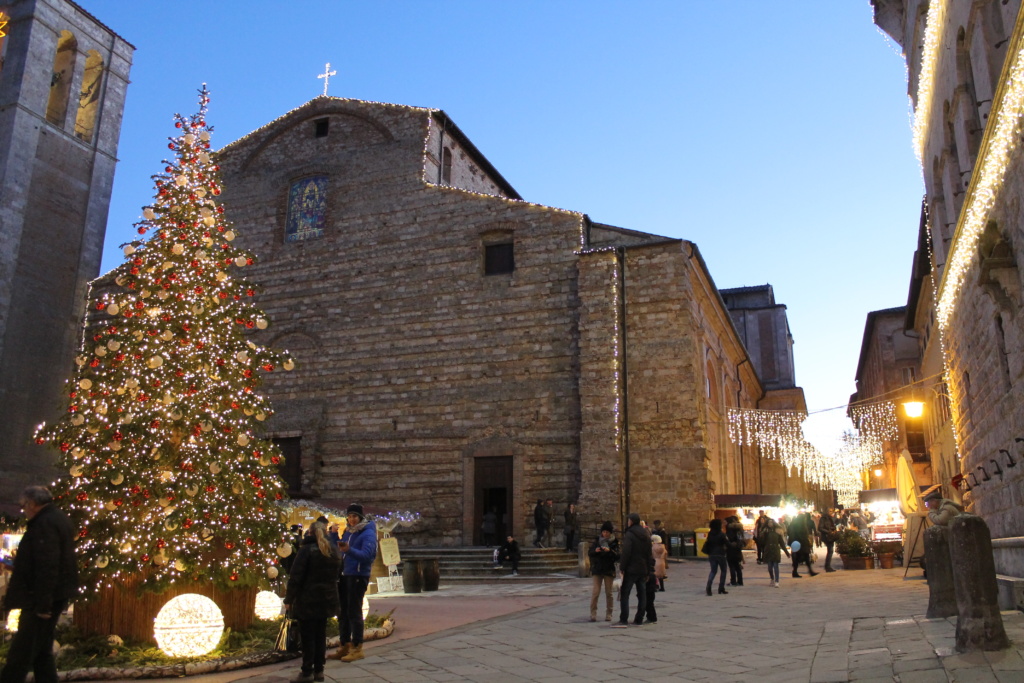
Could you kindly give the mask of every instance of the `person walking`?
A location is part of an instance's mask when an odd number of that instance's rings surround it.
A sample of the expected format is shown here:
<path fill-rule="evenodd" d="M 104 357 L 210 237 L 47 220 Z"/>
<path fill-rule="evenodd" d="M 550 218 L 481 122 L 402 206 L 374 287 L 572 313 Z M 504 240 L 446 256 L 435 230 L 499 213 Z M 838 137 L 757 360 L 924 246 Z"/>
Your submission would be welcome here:
<path fill-rule="evenodd" d="M 744 530 L 738 516 L 733 515 L 727 518 L 726 534 L 728 542 L 726 552 L 727 563 L 729 568 L 730 586 L 743 586 L 743 558 L 742 549 L 745 543 Z"/>
<path fill-rule="evenodd" d="M 767 565 L 771 587 L 779 587 L 779 568 L 781 561 L 781 556 L 784 551 L 789 558 L 789 553 L 786 549 L 786 541 L 781 526 L 769 518 L 762 527 L 761 540 L 763 550 L 762 555 L 763 563 Z"/>
<path fill-rule="evenodd" d="M 576 552 L 576 531 L 578 520 L 578 516 L 575 504 L 569 503 L 563 513 L 564 523 L 564 529 L 563 529 L 565 544 L 565 551 Z"/>
<path fill-rule="evenodd" d="M 533 545 L 538 548 L 546 547 L 542 543 L 547 532 L 548 524 L 548 519 L 543 499 L 538 499 L 534 511 L 535 533 L 535 539 Z"/>
<path fill-rule="evenodd" d="M 300 675 L 291 683 L 308 683 L 312 681 L 324 681 L 324 670 L 326 659 L 326 625 L 329 618 L 338 614 L 340 605 L 338 583 L 342 562 L 339 548 L 331 542 L 328 527 L 323 521 L 316 521 L 311 528 L 311 532 L 304 538 L 289 575 L 284 603 L 289 609 L 289 616 L 298 620 L 302 646 L 302 661 Z"/>
<path fill-rule="evenodd" d="M 500 549 L 498 557 L 499 561 L 502 565 L 506 562 L 511 563 L 512 569 L 512 576 L 518 576 L 518 564 L 521 559 L 521 553 L 519 545 L 512 534 L 509 534 L 505 542 Z"/>
<path fill-rule="evenodd" d="M 824 570 L 828 573 L 837 571 L 831 567 L 831 561 L 833 557 L 834 547 L 837 535 L 837 526 L 834 514 L 834 510 L 830 508 L 828 511 L 821 515 L 818 527 L 818 531 L 822 542 L 825 546 L 826 550 L 826 554 L 824 562 Z"/>
<path fill-rule="evenodd" d="M 590 566 L 593 582 L 590 607 L 590 621 L 597 621 L 597 604 L 603 587 L 606 598 L 606 606 L 605 621 L 611 621 L 613 610 L 613 584 L 616 571 L 615 564 L 620 558 L 620 548 L 618 540 L 613 536 L 614 527 L 611 521 L 605 521 L 601 526 L 599 534 L 589 549 Z"/>
<path fill-rule="evenodd" d="M 334 656 L 344 662 L 351 662 L 365 658 L 362 649 L 364 632 L 362 605 L 369 581 L 371 568 L 377 554 L 377 531 L 373 521 L 366 519 L 361 504 L 350 504 L 347 509 L 347 527 L 338 546 L 343 554 L 343 575 L 339 587 L 340 608 L 339 617 L 340 645 Z"/>
<path fill-rule="evenodd" d="M 68 517 L 53 504 L 50 490 L 40 486 L 30 486 L 21 493 L 20 504 L 27 521 L 27 529 L 20 542 L 2 607 L 4 611 L 20 609 L 19 627 L 10 644 L 5 665 L 0 675 L 1 683 L 23 683 L 31 669 L 37 683 L 54 683 L 58 680 L 53 648 L 55 627 L 60 616 L 78 592 L 78 573 L 74 550 L 75 531 Z"/>
<path fill-rule="evenodd" d="M 757 551 L 756 559 L 758 564 L 762 564 L 763 560 L 763 550 L 762 539 L 764 530 L 767 524 L 770 520 L 764 510 L 759 510 L 757 519 L 754 526 L 753 532 L 755 544 Z"/>
<path fill-rule="evenodd" d="M 798 571 L 799 564 L 807 564 L 808 574 L 813 577 L 817 575 L 813 568 L 811 557 L 811 538 L 815 530 L 809 513 L 805 512 L 797 515 L 788 528 L 789 544 L 792 549 L 792 577 L 797 578 L 802 578 Z M 800 543 L 798 549 L 793 547 L 796 542 Z"/>
<path fill-rule="evenodd" d="M 620 590 L 620 617 L 616 626 L 624 627 L 629 625 L 629 595 L 635 585 L 638 603 L 633 623 L 638 626 L 642 624 L 646 611 L 647 596 L 646 586 L 653 558 L 651 538 L 648 532 L 641 524 L 640 514 L 633 512 L 627 516 L 627 527 L 621 544 L 620 565 L 622 576 L 622 584 Z"/>
<path fill-rule="evenodd" d="M 543 512 L 544 512 L 546 519 L 546 530 L 545 534 L 544 547 L 548 548 L 553 547 L 553 539 L 554 531 L 553 529 L 555 517 L 553 499 L 548 498 L 545 503 Z"/>
<path fill-rule="evenodd" d="M 726 534 L 722 532 L 722 519 L 713 519 L 709 525 L 709 533 L 701 550 L 708 558 L 711 567 L 706 586 L 706 592 L 707 596 L 712 596 L 712 587 L 716 573 L 720 570 L 721 574 L 719 581 L 718 594 L 727 594 L 725 587 L 727 560 L 726 554 L 728 542 Z"/>
<path fill-rule="evenodd" d="M 659 572 L 663 579 L 665 567 L 665 559 L 667 552 L 660 536 L 652 533 L 651 537 L 652 543 L 652 558 L 647 586 L 646 623 L 656 623 L 658 619 L 655 603 L 656 595 L 659 590 Z"/>

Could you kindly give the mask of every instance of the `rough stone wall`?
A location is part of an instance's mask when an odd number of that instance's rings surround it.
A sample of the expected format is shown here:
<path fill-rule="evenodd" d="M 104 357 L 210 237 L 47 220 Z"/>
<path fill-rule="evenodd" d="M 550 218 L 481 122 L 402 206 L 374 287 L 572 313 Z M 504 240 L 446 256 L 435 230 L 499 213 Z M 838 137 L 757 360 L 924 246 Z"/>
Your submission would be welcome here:
<path fill-rule="evenodd" d="M 629 447 L 629 507 L 648 519 L 659 518 L 678 528 L 696 528 L 708 520 L 712 505 L 709 477 L 710 454 L 707 445 L 705 406 L 701 394 L 704 383 L 700 329 L 694 317 L 694 295 L 684 243 L 675 241 L 657 245 L 636 247 L 626 251 L 625 274 L 625 322 Z"/>
<path fill-rule="evenodd" d="M 443 120 L 439 123 L 436 117 L 432 116 L 425 148 L 426 158 L 424 169 L 424 180 L 430 184 L 447 185 L 483 194 L 501 196 L 505 195 L 495 180 L 489 177 L 487 173 L 451 131 L 445 129 L 443 114 L 439 114 Z M 452 160 L 450 181 L 443 181 L 441 165 L 442 151 L 446 147 L 450 150 Z"/>
<path fill-rule="evenodd" d="M 11 4 L 3 69 L 0 73 L 0 328 L 0 476 L 0 500 L 12 500 L 27 483 L 47 483 L 54 477 L 50 465 L 56 457 L 30 442 L 36 424 L 59 417 L 63 407 L 60 395 L 63 382 L 70 374 L 84 309 L 88 283 L 99 271 L 124 100 L 134 48 L 75 5 L 58 0 Z M 55 125 L 45 119 L 54 55 L 60 33 L 66 29 L 75 36 L 77 47 L 66 118 Z M 91 141 L 75 136 L 75 122 L 87 53 L 94 49 L 104 61 L 97 126 Z"/>
<path fill-rule="evenodd" d="M 623 408 L 621 312 L 621 297 L 619 256 L 615 251 L 607 250 L 580 255 L 578 263 L 580 380 L 579 385 L 581 423 L 580 444 L 581 487 L 579 505 L 582 528 L 597 526 L 607 519 L 621 526 L 624 515 L 624 468 L 621 412 Z"/>
<path fill-rule="evenodd" d="M 1015 439 L 1024 436 L 1024 322 L 1020 313 L 1024 306 L 1022 268 L 1024 264 L 1024 222 L 1021 218 L 1021 208 L 1024 197 L 1024 157 L 1015 152 L 990 219 L 1012 249 L 1011 267 L 992 269 L 983 279 L 981 259 L 976 255 L 968 272 L 945 336 L 949 374 L 949 388 L 955 407 L 953 418 L 958 437 L 962 471 L 980 484 L 963 496 L 971 511 L 983 517 L 989 525 L 993 538 L 1024 537 L 1024 466 L 1011 466 L 1003 448 L 1019 463 L 1024 457 L 1020 444 Z M 998 573 L 1024 577 L 1024 555 L 1019 548 L 997 548 L 994 553 Z"/>
<path fill-rule="evenodd" d="M 424 515 L 417 541 L 444 544 L 469 543 L 465 508 L 472 505 L 464 482 L 465 459 L 502 452 L 512 456 L 520 478 L 512 525 L 519 536 L 531 526 L 534 499 L 554 497 L 557 509 L 578 496 L 580 486 L 576 251 L 579 246 L 581 216 L 515 201 L 424 185 L 421 175 L 429 112 L 411 108 L 320 98 L 225 150 L 221 157 L 228 215 L 240 227 L 243 243 L 261 257 L 248 276 L 264 289 L 259 301 L 274 325 L 266 334 L 274 345 L 296 353 L 299 366 L 294 372 L 271 377 L 266 388 L 279 411 L 270 428 L 278 435 L 301 433 L 303 464 L 309 489 L 327 499 L 358 500 L 379 507 L 417 510 Z M 283 243 L 286 191 L 291 180 L 313 172 L 329 175 L 328 235 L 301 243 Z M 514 235 L 516 269 L 512 274 L 484 276 L 481 238 L 496 231 Z M 314 138 L 311 121 L 330 115 L 330 136 Z"/>

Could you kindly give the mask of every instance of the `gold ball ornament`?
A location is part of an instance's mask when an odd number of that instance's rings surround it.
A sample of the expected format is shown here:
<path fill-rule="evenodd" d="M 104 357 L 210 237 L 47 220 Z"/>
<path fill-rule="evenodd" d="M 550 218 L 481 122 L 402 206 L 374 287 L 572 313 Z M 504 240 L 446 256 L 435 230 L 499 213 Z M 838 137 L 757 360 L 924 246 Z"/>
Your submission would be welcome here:
<path fill-rule="evenodd" d="M 185 143 L 189 145 L 194 144 L 195 140 L 195 135 L 192 133 L 186 133 L 183 138 Z"/>
<path fill-rule="evenodd" d="M 198 187 L 197 189 L 196 187 L 195 193 L 199 198 L 205 197 L 207 193 L 206 189 L 202 187 Z"/>
<path fill-rule="evenodd" d="M 110 483 L 115 486 L 119 485 L 124 482 L 124 477 L 122 473 L 116 472 L 110 479 Z"/>
<path fill-rule="evenodd" d="M 294 369 L 295 365 L 294 361 L 290 358 L 285 360 L 282 364 L 282 366 L 286 371 L 290 371 Z"/>
<path fill-rule="evenodd" d="M 84 390 L 90 390 L 93 384 L 91 380 L 87 378 L 83 378 L 83 379 L 79 381 L 79 387 Z"/>
<path fill-rule="evenodd" d="M 247 446 L 250 441 L 249 437 L 244 433 L 238 435 L 237 441 L 238 445 L 243 446 Z"/>
<path fill-rule="evenodd" d="M 94 563 L 95 567 L 102 569 L 109 565 L 109 557 L 106 555 L 99 555 L 96 559 Z"/>
<path fill-rule="evenodd" d="M 107 344 L 107 348 L 112 351 L 116 351 L 120 348 L 121 344 L 118 340 L 110 340 Z"/>
<path fill-rule="evenodd" d="M 178 255 L 182 254 L 184 251 L 184 245 L 180 243 L 176 243 L 172 245 L 171 250 L 173 254 Z"/>
<path fill-rule="evenodd" d="M 107 348 L 104 346 L 98 346 L 95 350 L 95 355 L 102 357 L 106 355 L 107 353 Z"/>
<path fill-rule="evenodd" d="M 148 207 L 143 210 L 143 216 L 148 220 L 153 220 L 155 217 L 155 211 L 151 208 Z"/>
<path fill-rule="evenodd" d="M 184 572 L 187 566 L 180 558 L 174 561 L 173 565 L 176 570 L 180 572 Z"/>
<path fill-rule="evenodd" d="M 70 468 L 69 472 L 72 477 L 81 477 L 84 471 L 82 465 L 75 464 Z"/>
<path fill-rule="evenodd" d="M 157 356 L 153 356 L 148 359 L 147 364 L 148 368 L 155 369 L 161 367 L 163 363 L 163 358 L 158 355 Z"/>
<path fill-rule="evenodd" d="M 221 465 L 215 462 L 209 465 L 209 469 L 212 474 L 219 474 L 222 470 Z"/>
<path fill-rule="evenodd" d="M 167 563 L 168 559 L 166 555 L 162 552 L 158 552 L 152 559 L 153 563 L 157 566 L 161 566 Z"/>
<path fill-rule="evenodd" d="M 197 494 L 199 490 L 198 486 L 185 487 L 185 492 L 188 496 L 193 497 Z"/>
<path fill-rule="evenodd" d="M 244 363 L 248 362 L 249 358 L 247 353 L 243 350 L 244 351 L 240 351 L 236 354 L 236 358 L 239 362 Z"/>
<path fill-rule="evenodd" d="M 164 522 L 164 526 L 166 530 L 170 531 L 174 531 L 178 527 L 177 523 L 170 519 L 166 519 Z"/>
<path fill-rule="evenodd" d="M 129 542 L 125 542 L 120 546 L 120 551 L 125 554 L 132 552 L 132 544 Z"/>
<path fill-rule="evenodd" d="M 80 414 L 75 414 L 71 419 L 71 423 L 74 425 L 79 426 L 83 424 L 85 420 L 84 416 Z"/>
<path fill-rule="evenodd" d="M 279 576 L 279 572 L 278 568 L 273 566 L 268 566 L 266 573 L 269 579 L 275 579 Z"/>
<path fill-rule="evenodd" d="M 255 414 L 256 419 L 259 421 L 263 421 L 266 419 L 266 415 L 264 412 L 260 411 Z"/>
<path fill-rule="evenodd" d="M 242 267 L 247 265 L 247 260 L 244 256 L 240 256 L 235 259 L 234 263 L 238 267 Z"/>
<path fill-rule="evenodd" d="M 285 543 L 277 547 L 276 551 L 279 556 L 283 558 L 289 557 L 293 553 L 293 548 L 291 544 Z"/>
<path fill-rule="evenodd" d="M 200 139 L 204 142 L 208 142 L 210 139 L 210 133 L 206 130 L 202 130 L 199 135 Z"/>
<path fill-rule="evenodd" d="M 203 528 L 200 532 L 200 539 L 204 541 L 210 541 L 214 535 L 212 531 L 208 528 Z"/>
<path fill-rule="evenodd" d="M 108 511 L 114 511 L 117 507 L 113 501 L 108 501 L 104 503 L 104 508 Z"/>
<path fill-rule="evenodd" d="M 226 241 L 233 241 L 235 237 L 235 233 L 231 230 L 229 230 L 224 233 L 224 237 Z"/>
<path fill-rule="evenodd" d="M 256 319 L 256 327 L 261 330 L 266 330 L 269 324 L 267 320 L 262 318 Z"/>

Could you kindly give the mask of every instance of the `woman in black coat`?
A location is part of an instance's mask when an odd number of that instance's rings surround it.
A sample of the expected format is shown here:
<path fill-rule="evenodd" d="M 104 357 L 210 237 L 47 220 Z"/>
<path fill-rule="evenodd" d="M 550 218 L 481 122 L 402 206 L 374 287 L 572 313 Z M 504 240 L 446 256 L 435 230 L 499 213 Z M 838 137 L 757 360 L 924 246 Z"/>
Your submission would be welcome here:
<path fill-rule="evenodd" d="M 314 523 L 305 537 L 293 564 L 289 578 L 284 602 L 289 608 L 290 617 L 298 619 L 302 642 L 302 661 L 301 674 L 292 683 L 305 683 L 324 680 L 324 669 L 326 658 L 326 624 L 328 619 L 338 614 L 340 607 L 337 587 L 342 561 L 334 544 L 330 542 L 325 523 L 319 521 Z"/>
<path fill-rule="evenodd" d="M 721 531 L 722 522 L 719 518 L 710 521 L 710 530 L 706 540 L 702 547 L 702 552 L 708 556 L 711 568 L 706 586 L 706 595 L 712 595 L 712 587 L 716 573 L 721 570 L 718 590 L 718 594 L 727 594 L 725 587 L 726 570 L 727 566 L 726 553 L 728 542 L 726 534 Z"/>

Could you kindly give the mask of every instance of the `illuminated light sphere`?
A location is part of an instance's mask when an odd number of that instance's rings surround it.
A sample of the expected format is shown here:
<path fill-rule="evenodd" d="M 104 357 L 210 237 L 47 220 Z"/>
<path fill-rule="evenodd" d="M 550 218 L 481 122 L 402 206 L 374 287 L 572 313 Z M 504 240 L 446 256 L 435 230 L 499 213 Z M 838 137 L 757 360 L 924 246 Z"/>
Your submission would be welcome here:
<path fill-rule="evenodd" d="M 215 649 L 221 639 L 224 629 L 223 615 L 216 603 L 207 597 L 196 594 L 184 594 L 171 599 L 162 607 L 155 620 L 154 635 L 159 648 L 167 655 L 173 657 L 189 657 L 205 655 Z"/>
<path fill-rule="evenodd" d="M 272 592 L 268 591 L 262 591 L 257 594 L 255 602 L 255 616 L 264 620 L 273 620 L 279 618 L 281 615 L 283 601 L 279 596 Z"/>
<path fill-rule="evenodd" d="M 17 632 L 21 610 L 19 609 L 11 609 L 8 615 L 6 626 L 7 631 L 12 633 Z"/>

